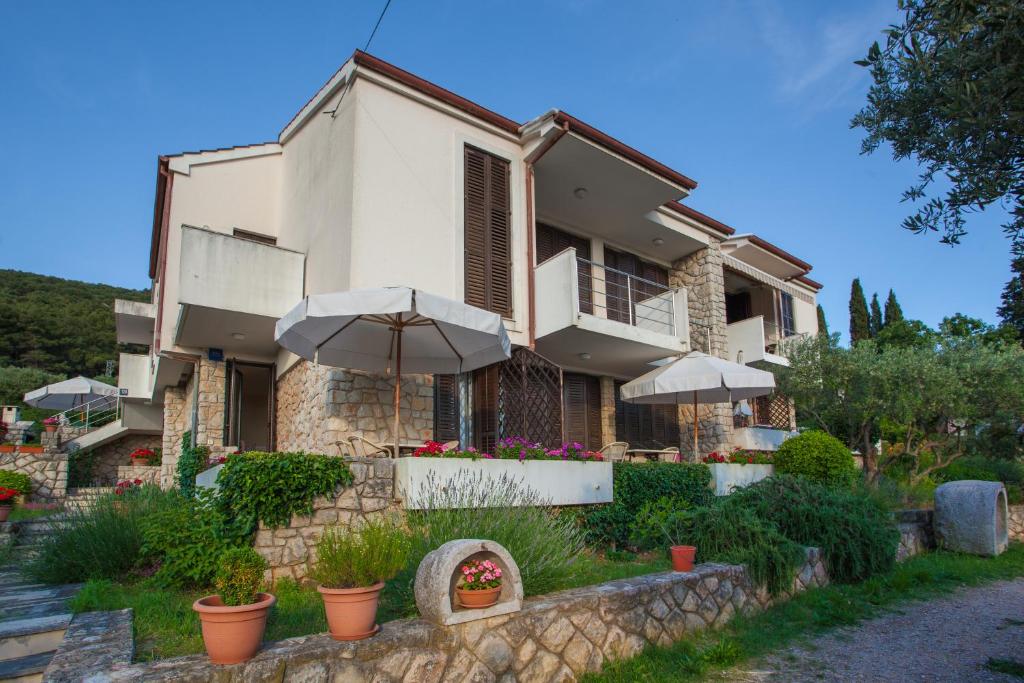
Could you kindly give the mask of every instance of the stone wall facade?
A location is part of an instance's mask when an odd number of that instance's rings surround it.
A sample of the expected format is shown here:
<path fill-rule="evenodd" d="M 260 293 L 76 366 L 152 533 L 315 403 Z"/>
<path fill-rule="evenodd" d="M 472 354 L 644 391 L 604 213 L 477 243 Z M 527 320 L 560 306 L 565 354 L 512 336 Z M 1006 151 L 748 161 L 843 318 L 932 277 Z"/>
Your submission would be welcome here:
<path fill-rule="evenodd" d="M 353 486 L 339 489 L 334 496 L 317 498 L 314 502 L 314 513 L 307 516 L 293 516 L 289 526 L 275 529 L 268 528 L 261 523 L 255 537 L 254 547 L 269 562 L 268 579 L 290 578 L 301 579 L 306 576 L 309 562 L 315 560 L 315 544 L 327 527 L 335 525 L 348 526 L 371 516 L 401 512 L 401 506 L 395 502 L 394 487 L 394 460 L 387 458 L 344 458 L 354 477 Z"/>
<path fill-rule="evenodd" d="M 16 446 L 12 452 L 0 452 L 0 469 L 27 474 L 32 479 L 33 489 L 29 499 L 34 501 L 51 502 L 61 501 L 66 497 L 68 482 L 68 455 L 59 451 L 56 447 L 44 445 L 43 453 L 37 452 L 38 448 L 27 448 Z"/>
<path fill-rule="evenodd" d="M 300 450 L 336 455 L 341 454 L 337 444 L 351 435 L 358 435 L 380 444 L 393 443 L 393 401 L 394 379 L 318 365 L 303 360 L 287 370 L 277 381 L 276 449 L 284 451 Z M 402 440 L 421 441 L 433 438 L 433 377 L 429 375 L 403 375 L 400 409 Z"/>
<path fill-rule="evenodd" d="M 708 247 L 699 250 L 674 263 L 669 274 L 669 284 L 673 287 L 686 287 L 690 330 L 690 349 L 729 360 L 726 327 L 725 287 L 722 252 L 718 243 L 713 241 Z M 702 454 L 728 447 L 731 441 L 733 424 L 731 406 L 727 404 L 698 405 L 699 449 Z M 693 406 L 679 406 L 681 452 L 692 457 L 693 429 Z"/>
<path fill-rule="evenodd" d="M 1010 505 L 1008 508 L 1008 538 L 1012 541 L 1024 542 L 1024 505 Z"/>
<path fill-rule="evenodd" d="M 208 447 L 211 456 L 222 455 L 235 449 L 224 446 L 224 412 L 226 381 L 226 361 L 213 361 L 203 358 L 198 361 L 198 371 L 193 373 L 184 386 L 169 387 L 164 390 L 164 424 L 162 441 L 161 486 L 167 488 L 176 485 L 177 462 L 181 454 L 182 437 L 191 427 L 194 412 L 196 416 L 196 433 L 193 438 L 196 445 Z M 196 410 L 192 404 L 197 399 Z"/>
<path fill-rule="evenodd" d="M 142 434 L 128 434 L 121 438 L 85 453 L 74 455 L 80 458 L 87 458 L 91 459 L 89 482 L 78 482 L 78 486 L 110 486 L 115 484 L 119 479 L 118 471 L 120 467 L 132 465 L 130 455 L 135 449 L 146 448 L 159 452 L 163 445 L 162 435 Z"/>
<path fill-rule="evenodd" d="M 175 484 L 177 463 L 181 453 L 181 444 L 183 435 L 190 427 L 192 399 L 191 382 L 186 387 L 167 387 L 164 391 L 164 421 L 162 439 L 162 453 L 160 483 L 163 488 L 169 488 Z"/>
<path fill-rule="evenodd" d="M 338 643 L 325 634 L 295 638 L 267 645 L 251 662 L 230 666 L 214 666 L 202 655 L 131 665 L 99 665 L 96 678 L 111 681 L 216 681 L 220 683 L 251 681 L 304 681 L 433 683 L 471 681 L 520 681 L 524 683 L 575 680 L 585 673 L 598 671 L 606 662 L 633 657 L 649 645 L 668 645 L 684 636 L 724 625 L 736 615 L 761 611 L 773 602 L 765 590 L 754 588 L 744 567 L 704 563 L 685 573 L 666 572 L 596 585 L 528 599 L 520 612 L 447 627 L 416 618 L 383 624 L 379 635 L 363 641 Z M 819 551 L 809 548 L 806 562 L 794 578 L 793 593 L 829 583 Z M 83 677 L 95 671 L 87 665 L 80 666 Z"/>
<path fill-rule="evenodd" d="M 131 481 L 140 480 L 146 484 L 159 484 L 160 480 L 161 466 L 122 465 L 117 468 L 116 481 Z"/>
<path fill-rule="evenodd" d="M 615 381 L 613 377 L 603 376 L 600 379 L 601 413 L 601 436 L 602 446 L 617 441 L 615 406 Z"/>

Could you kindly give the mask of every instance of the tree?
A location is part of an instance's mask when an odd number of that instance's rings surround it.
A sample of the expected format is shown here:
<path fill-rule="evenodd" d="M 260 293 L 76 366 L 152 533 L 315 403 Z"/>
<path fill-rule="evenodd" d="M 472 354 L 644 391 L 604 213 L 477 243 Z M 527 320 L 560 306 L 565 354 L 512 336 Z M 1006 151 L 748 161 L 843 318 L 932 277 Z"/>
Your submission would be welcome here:
<path fill-rule="evenodd" d="M 882 311 L 879 302 L 877 293 L 873 293 L 870 308 L 869 326 L 870 332 L 872 338 L 876 337 L 883 327 Z"/>
<path fill-rule="evenodd" d="M 818 335 L 820 336 L 829 337 L 829 332 L 827 322 L 824 310 L 822 306 L 818 303 L 817 308 L 817 315 Z"/>
<path fill-rule="evenodd" d="M 915 213 L 904 220 L 903 226 L 917 233 L 938 232 L 943 243 L 957 244 L 966 233 L 965 214 L 996 203 L 1010 207 L 1011 219 L 1002 227 L 1015 244 L 1024 238 L 1024 80 L 1024 15 L 1020 0 L 901 0 L 902 22 L 887 29 L 884 48 L 875 42 L 859 65 L 870 68 L 873 83 L 867 95 L 867 104 L 850 122 L 866 131 L 861 153 L 871 153 L 888 142 L 895 160 L 914 159 L 922 165 L 918 183 L 904 192 L 904 200 L 925 200 Z M 944 189 L 944 196 L 935 196 L 933 183 Z"/>
<path fill-rule="evenodd" d="M 943 319 L 939 326 L 939 331 L 942 343 L 948 345 L 952 345 L 968 343 L 980 343 L 992 345 L 1012 345 L 1018 342 L 1017 331 L 1009 325 L 993 326 L 979 319 L 957 313 Z"/>
<path fill-rule="evenodd" d="M 870 338 L 870 322 L 867 304 L 859 278 L 855 278 L 852 282 L 849 305 L 850 319 L 850 338 L 851 344 Z"/>
<path fill-rule="evenodd" d="M 893 290 L 890 288 L 884 309 L 884 321 L 883 325 L 887 325 L 894 322 L 903 320 L 904 318 L 901 307 L 897 300 Z"/>
<path fill-rule="evenodd" d="M 787 346 L 790 365 L 777 373 L 778 390 L 795 401 L 799 422 L 823 429 L 862 453 L 868 478 L 872 480 L 887 468 L 899 463 L 907 468 L 911 485 L 919 482 L 971 450 L 982 451 L 992 435 L 1014 431 L 1024 411 L 1024 350 L 1018 346 L 973 343 L 881 348 L 869 339 L 849 348 L 839 347 L 834 339 L 811 338 Z M 875 444 L 884 436 L 881 451 Z"/>
<path fill-rule="evenodd" d="M 998 315 L 1004 324 L 1016 330 L 1019 339 L 1024 342 L 1024 250 L 1019 250 L 1017 254 L 1011 263 L 1011 271 L 1013 275 L 1005 286 L 1001 295 L 1001 303 L 997 310 Z"/>

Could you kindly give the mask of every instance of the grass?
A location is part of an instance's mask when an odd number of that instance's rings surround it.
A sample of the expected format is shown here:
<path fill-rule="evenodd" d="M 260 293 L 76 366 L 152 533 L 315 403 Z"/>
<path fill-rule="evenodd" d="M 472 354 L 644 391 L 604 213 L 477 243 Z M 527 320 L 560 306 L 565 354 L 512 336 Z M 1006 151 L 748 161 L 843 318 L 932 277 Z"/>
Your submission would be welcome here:
<path fill-rule="evenodd" d="M 1005 674 L 1024 679 L 1024 662 L 1010 659 L 989 658 L 986 663 L 986 668 L 993 672 Z"/>
<path fill-rule="evenodd" d="M 134 630 L 137 660 L 144 661 L 204 652 L 199 627 L 199 621 L 191 606 L 194 601 L 213 591 L 186 591 L 162 588 L 147 580 L 125 585 L 105 580 L 89 580 L 71 603 L 72 612 L 80 612 L 132 608 L 134 612 Z M 307 634 L 325 632 L 327 628 L 321 598 L 314 588 L 303 587 L 291 581 L 280 581 L 274 588 L 277 604 L 269 618 L 265 639 L 271 641 Z M 560 588 L 571 588 L 667 570 L 671 564 L 665 557 L 646 555 L 627 561 L 612 560 L 598 555 L 582 555 L 578 569 Z M 378 621 L 383 622 L 410 616 L 406 606 L 391 598 L 386 588 L 378 614 Z"/>
<path fill-rule="evenodd" d="M 55 507 L 48 508 L 44 507 L 30 508 L 20 505 L 12 510 L 7 521 L 13 522 L 22 521 L 27 521 L 44 517 L 61 512 L 63 508 Z"/>
<path fill-rule="evenodd" d="M 996 558 L 986 558 L 939 551 L 919 556 L 899 565 L 892 571 L 857 584 L 837 585 L 809 591 L 757 615 L 736 618 L 720 631 L 698 635 L 678 642 L 668 647 L 649 648 L 633 659 L 612 663 L 602 673 L 587 676 L 582 680 L 612 682 L 697 680 L 712 670 L 723 668 L 782 649 L 798 641 L 840 626 L 850 625 L 879 614 L 887 608 L 902 602 L 925 599 L 951 592 L 961 587 L 1024 576 L 1024 544 L 1013 543 L 1007 552 Z M 989 666 L 1011 666 L 1013 662 L 994 660 Z"/>

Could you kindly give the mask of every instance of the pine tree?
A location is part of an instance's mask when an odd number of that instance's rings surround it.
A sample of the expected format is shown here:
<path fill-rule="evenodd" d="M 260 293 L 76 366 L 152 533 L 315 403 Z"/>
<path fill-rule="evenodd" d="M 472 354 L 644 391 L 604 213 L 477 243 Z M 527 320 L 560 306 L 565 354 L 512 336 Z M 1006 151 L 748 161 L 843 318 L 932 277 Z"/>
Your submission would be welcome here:
<path fill-rule="evenodd" d="M 891 323 L 903 320 L 904 316 L 900 305 L 897 300 L 893 290 L 890 288 L 884 309 L 884 318 L 883 327 Z"/>
<path fill-rule="evenodd" d="M 1017 253 L 1011 263 L 1012 278 L 1006 284 L 1001 295 L 1001 303 L 997 310 L 1003 324 L 1014 328 L 1017 332 L 1019 338 L 1024 342 L 1024 253 Z"/>
<path fill-rule="evenodd" d="M 872 338 L 876 337 L 883 327 L 883 317 L 877 293 L 873 293 L 873 294 L 870 306 L 870 316 L 869 323 L 870 333 Z"/>
<path fill-rule="evenodd" d="M 817 308 L 818 335 L 821 336 L 828 337 L 829 332 L 824 310 L 822 306 L 818 303 Z"/>
<path fill-rule="evenodd" d="M 852 344 L 871 338 L 869 313 L 864 293 L 859 278 L 855 278 L 852 283 L 849 305 L 850 319 L 850 340 Z"/>

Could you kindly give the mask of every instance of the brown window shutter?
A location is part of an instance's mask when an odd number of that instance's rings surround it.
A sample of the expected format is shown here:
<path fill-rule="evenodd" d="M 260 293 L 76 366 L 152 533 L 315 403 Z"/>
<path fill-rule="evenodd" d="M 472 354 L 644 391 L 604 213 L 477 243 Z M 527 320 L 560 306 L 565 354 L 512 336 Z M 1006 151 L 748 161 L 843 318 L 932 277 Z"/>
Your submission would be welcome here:
<path fill-rule="evenodd" d="M 639 448 L 658 449 L 680 445 L 679 435 L 678 408 L 674 405 L 647 405 L 626 403 L 619 398 L 619 390 L 623 383 L 617 381 L 615 386 L 616 396 L 616 439 L 628 442 L 632 447 Z"/>
<path fill-rule="evenodd" d="M 600 393 L 600 382 L 597 377 L 572 373 L 563 373 L 563 401 L 564 439 L 568 442 L 580 442 L 586 449 L 595 450 L 601 448 Z"/>
<path fill-rule="evenodd" d="M 498 399 L 499 373 L 499 363 L 478 370 L 473 373 L 473 435 L 476 448 L 484 452 L 490 452 L 499 438 Z"/>
<path fill-rule="evenodd" d="M 453 441 L 458 441 L 460 436 L 459 386 L 458 375 L 434 375 L 434 440 L 442 442 Z"/>
<path fill-rule="evenodd" d="M 507 316 L 512 314 L 510 202 L 510 165 L 508 161 L 466 145 L 464 149 L 465 185 L 465 302 Z"/>

